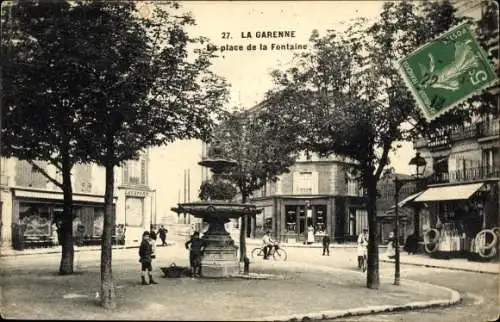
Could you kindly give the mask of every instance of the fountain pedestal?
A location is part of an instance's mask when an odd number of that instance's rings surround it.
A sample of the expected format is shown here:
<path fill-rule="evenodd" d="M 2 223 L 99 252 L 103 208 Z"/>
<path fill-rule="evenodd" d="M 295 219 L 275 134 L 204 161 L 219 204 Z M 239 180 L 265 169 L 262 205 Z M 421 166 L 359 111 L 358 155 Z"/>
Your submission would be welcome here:
<path fill-rule="evenodd" d="M 202 219 L 210 225 L 202 238 L 206 243 L 204 254 L 201 261 L 201 276 L 217 278 L 239 275 L 239 264 L 237 252 L 238 250 L 226 229 L 224 225 L 232 218 L 236 219 L 246 215 L 252 215 L 260 213 L 254 205 L 235 203 L 230 201 L 218 200 L 217 198 L 225 194 L 217 192 L 217 188 L 213 188 L 215 192 L 207 201 L 193 202 L 178 204 L 178 208 L 172 208 L 172 210 L 178 213 L 188 213 L 198 218 Z M 225 170 L 238 165 L 235 161 L 227 160 L 220 157 L 221 149 L 217 142 L 213 147 L 213 158 L 207 158 L 202 160 L 199 165 L 210 168 L 213 173 L 213 178 L 215 185 L 221 182 L 221 175 Z"/>
<path fill-rule="evenodd" d="M 223 218 L 212 218 L 205 220 L 209 225 L 209 227 L 202 238 L 207 243 L 202 261 L 202 275 L 205 277 L 224 277 L 238 275 L 239 273 L 239 265 L 237 253 L 238 247 L 234 246 L 234 242 L 225 228 L 224 224 L 230 221 Z"/>

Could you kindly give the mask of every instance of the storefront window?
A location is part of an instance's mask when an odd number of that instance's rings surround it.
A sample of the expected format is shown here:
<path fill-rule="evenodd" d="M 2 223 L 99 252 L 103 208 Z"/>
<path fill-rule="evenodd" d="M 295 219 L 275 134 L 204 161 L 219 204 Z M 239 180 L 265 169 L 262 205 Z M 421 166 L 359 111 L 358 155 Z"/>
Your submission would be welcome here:
<path fill-rule="evenodd" d="M 19 208 L 19 216 L 21 223 L 25 225 L 24 236 L 46 236 L 51 234 L 51 220 L 50 211 L 49 207 L 41 204 L 20 203 Z"/>
<path fill-rule="evenodd" d="M 134 226 L 141 227 L 143 223 L 143 199 L 139 198 L 127 197 L 125 203 L 126 210 L 125 216 L 126 214 L 126 224 L 130 226 Z"/>
<path fill-rule="evenodd" d="M 357 210 L 354 208 L 349 208 L 349 235 L 352 236 L 356 235 L 356 225 L 355 227 L 356 222 L 355 211 Z"/>
<path fill-rule="evenodd" d="M 326 231 L 326 206 L 322 205 L 318 205 L 317 207 L 316 205 L 316 221 L 315 230 L 316 234 L 324 234 Z"/>
<path fill-rule="evenodd" d="M 285 223 L 287 232 L 293 232 L 297 233 L 297 221 L 296 206 L 286 206 L 285 208 L 286 214 L 286 218 Z"/>
<path fill-rule="evenodd" d="M 103 227 L 104 213 L 104 208 L 96 208 L 98 207 L 94 208 L 93 228 L 93 236 L 101 236 L 102 234 Z"/>

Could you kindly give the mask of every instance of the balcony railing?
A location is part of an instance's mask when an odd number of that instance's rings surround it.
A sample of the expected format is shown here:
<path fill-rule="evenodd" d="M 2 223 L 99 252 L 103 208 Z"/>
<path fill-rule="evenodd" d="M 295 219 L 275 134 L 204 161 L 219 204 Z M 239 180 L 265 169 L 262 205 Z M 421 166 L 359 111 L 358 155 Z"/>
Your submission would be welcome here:
<path fill-rule="evenodd" d="M 492 166 L 486 166 L 482 167 L 469 168 L 460 170 L 439 173 L 435 173 L 432 179 L 432 183 L 445 183 L 458 182 L 471 181 L 482 180 L 486 179 L 499 178 L 500 174 L 498 167 Z"/>
<path fill-rule="evenodd" d="M 444 133 L 437 135 L 435 135 L 429 139 L 423 138 L 418 138 L 413 141 L 413 145 L 415 149 L 426 147 L 433 149 L 444 148 L 442 147 L 450 146 L 455 142 L 463 140 L 470 139 L 493 136 L 498 136 L 500 133 L 500 119 L 492 119 L 492 120 L 475 123 L 470 125 L 448 130 Z"/>
<path fill-rule="evenodd" d="M 480 136 L 484 137 L 491 136 L 498 136 L 500 133 L 500 119 L 494 119 L 490 121 L 482 123 L 479 129 L 480 129 Z"/>

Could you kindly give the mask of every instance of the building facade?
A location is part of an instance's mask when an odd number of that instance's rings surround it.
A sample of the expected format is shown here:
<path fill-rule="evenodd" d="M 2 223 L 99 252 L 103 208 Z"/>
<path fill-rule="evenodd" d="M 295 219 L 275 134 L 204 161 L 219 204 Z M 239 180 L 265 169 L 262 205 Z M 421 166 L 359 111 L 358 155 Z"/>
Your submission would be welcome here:
<path fill-rule="evenodd" d="M 427 161 L 429 172 L 427 189 L 413 201 L 422 203 L 429 212 L 429 228 L 439 228 L 445 235 L 465 239 L 456 250 L 470 250 L 470 244 L 480 230 L 500 227 L 499 194 L 500 162 L 500 119 L 487 116 L 470 124 L 455 128 L 442 129 L 440 133 L 433 135 L 428 139 L 420 138 L 414 142 L 414 147 Z"/>
<path fill-rule="evenodd" d="M 34 247 L 49 246 L 58 244 L 57 231 L 57 225 L 59 218 L 63 213 L 63 195 L 61 190 L 40 173 L 33 171 L 32 166 L 26 161 L 21 161 L 14 158 L 2 158 L 0 166 L 0 209 L 1 219 L 0 240 L 3 247 L 22 244 Z M 115 213 L 113 217 L 114 223 L 114 238 L 117 243 L 132 243 L 139 242 L 142 232 L 150 227 L 153 220 L 153 194 L 148 185 L 148 154 L 144 153 L 139 160 L 127 161 L 122 168 L 115 168 L 115 186 L 114 197 Z M 81 236 L 83 244 L 99 244 L 103 229 L 104 209 L 105 169 L 94 164 L 78 164 L 73 168 L 72 177 L 74 219 L 73 224 L 73 236 Z M 55 179 L 61 181 L 61 176 L 54 167 L 45 162 L 36 162 L 39 166 Z M 23 234 L 19 233 L 22 228 Z"/>
<path fill-rule="evenodd" d="M 349 167 L 352 163 L 344 158 L 338 157 L 320 158 L 312 154 L 303 153 L 291 168 L 289 173 L 281 175 L 277 182 L 268 184 L 259 191 L 254 193 L 251 203 L 262 209 L 262 213 L 253 217 L 250 224 L 250 235 L 260 237 L 267 231 L 271 231 L 274 237 L 283 242 L 298 242 L 307 240 L 308 229 L 312 227 L 316 241 L 320 241 L 327 234 L 334 242 L 354 241 L 363 228 L 368 228 L 367 213 L 363 197 L 363 193 L 357 181 L 349 175 Z"/>

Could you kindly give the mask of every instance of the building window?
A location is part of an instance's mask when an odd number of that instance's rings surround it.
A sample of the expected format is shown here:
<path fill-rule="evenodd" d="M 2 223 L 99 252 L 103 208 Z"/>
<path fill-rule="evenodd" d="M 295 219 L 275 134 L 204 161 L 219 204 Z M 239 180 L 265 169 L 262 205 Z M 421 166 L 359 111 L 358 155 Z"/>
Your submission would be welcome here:
<path fill-rule="evenodd" d="M 296 206 L 286 206 L 285 209 L 286 214 L 285 215 L 285 220 L 286 220 L 285 224 L 286 232 L 290 232 L 297 233 L 297 221 Z"/>
<path fill-rule="evenodd" d="M 356 234 L 360 234 L 363 230 L 364 229 L 368 229 L 368 220 L 367 211 L 363 209 L 357 209 L 355 210 L 356 214 Z"/>
<path fill-rule="evenodd" d="M 312 172 L 300 172 L 297 178 L 298 181 L 296 186 L 298 191 L 295 191 L 295 193 L 302 194 L 312 194 L 313 190 L 312 184 L 313 186 L 312 177 Z"/>

